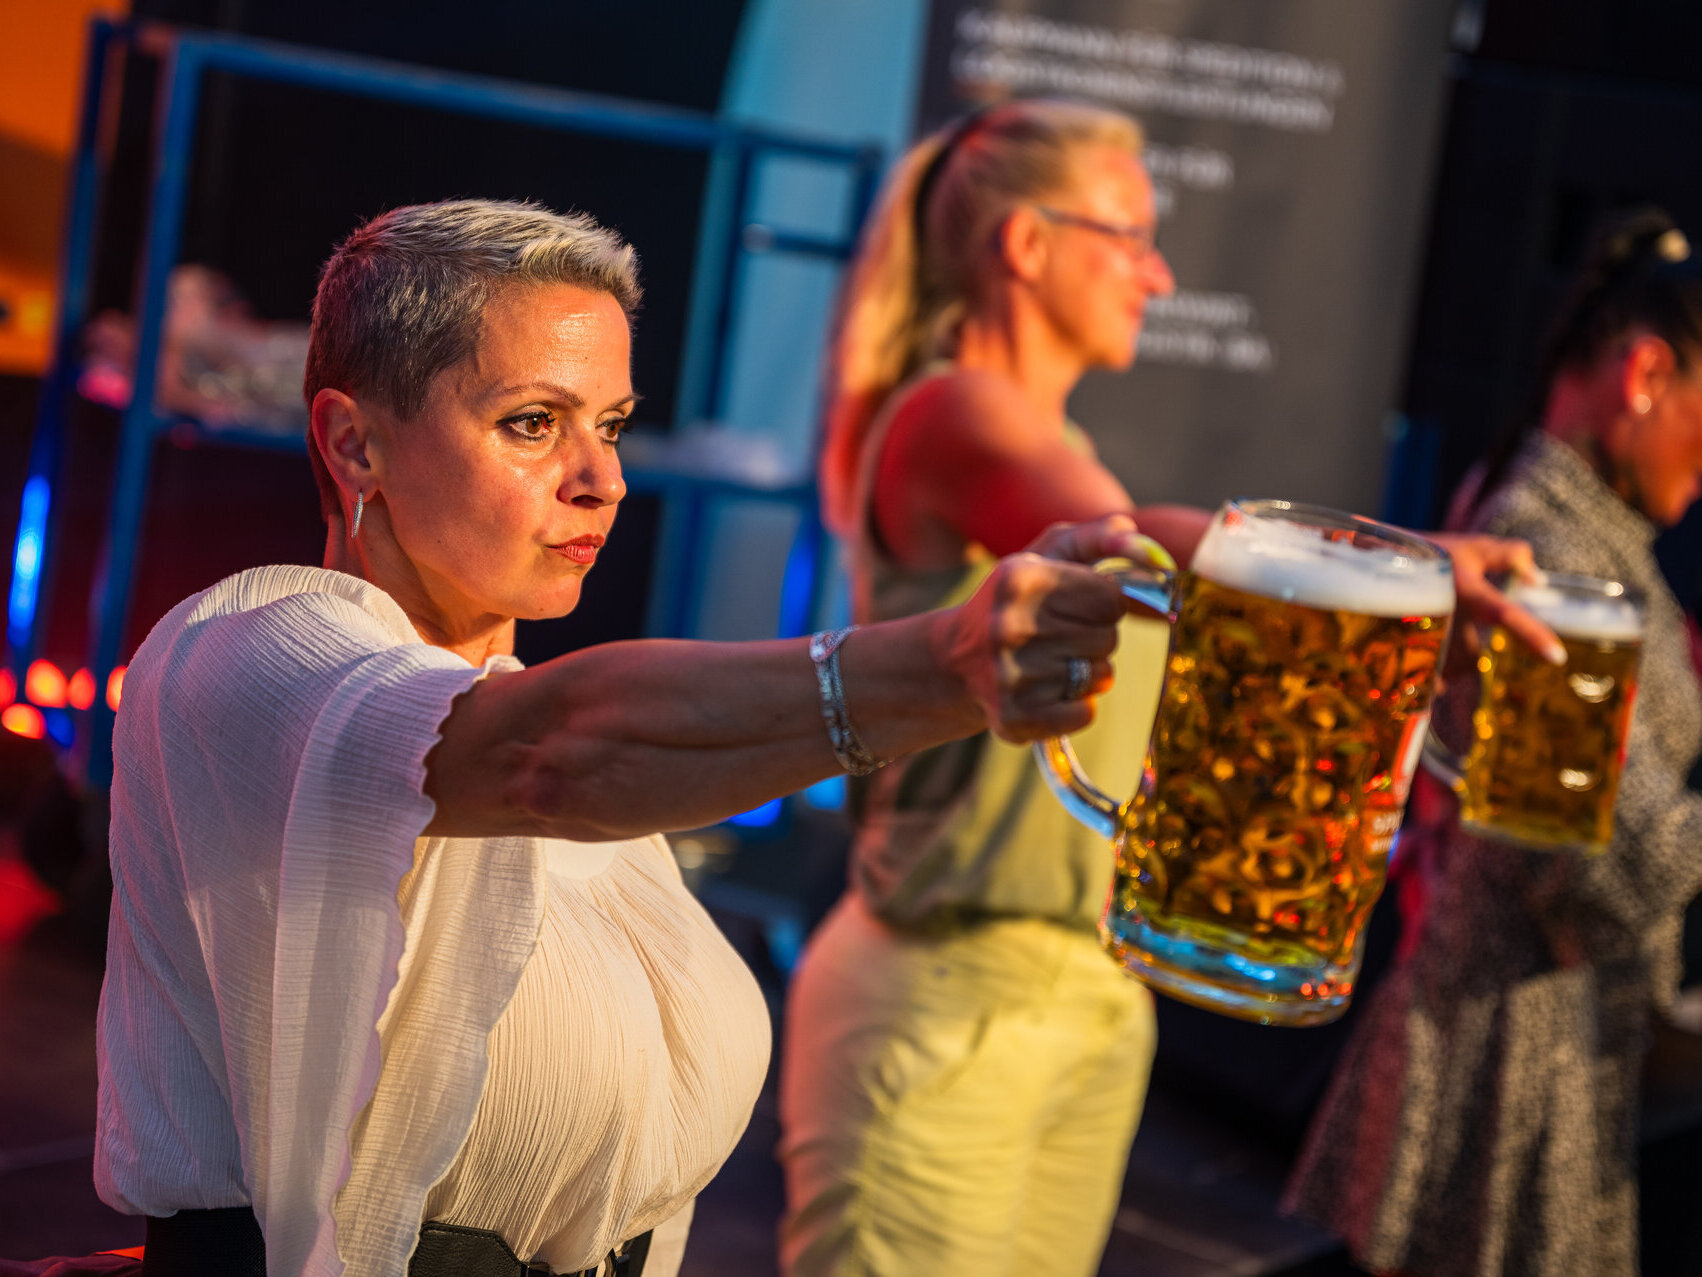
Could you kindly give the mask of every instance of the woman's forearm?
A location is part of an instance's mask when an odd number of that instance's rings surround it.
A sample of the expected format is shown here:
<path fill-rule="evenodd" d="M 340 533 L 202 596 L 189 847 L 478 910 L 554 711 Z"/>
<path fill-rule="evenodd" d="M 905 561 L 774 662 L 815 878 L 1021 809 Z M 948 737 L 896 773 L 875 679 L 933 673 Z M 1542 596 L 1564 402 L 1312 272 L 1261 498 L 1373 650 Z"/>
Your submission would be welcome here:
<path fill-rule="evenodd" d="M 429 832 L 441 835 L 535 834 L 594 840 L 710 824 L 839 771 L 823 720 L 821 696 L 805 639 L 732 644 L 642 640 L 589 648 L 525 671 L 487 678 L 457 700 L 427 761 L 426 791 L 437 807 Z M 1132 524 L 1127 518 L 1049 533 L 1044 543 L 1059 559 L 1023 554 L 1000 562 L 971 600 L 958 607 L 866 627 L 850 636 L 839 652 L 846 710 L 868 754 L 885 760 L 990 727 L 1013 740 L 1071 731 L 1092 720 L 1091 701 L 1065 698 L 1072 660 L 1088 660 L 1095 691 L 1106 685 L 1123 600 L 1116 586 L 1081 563 L 1128 550 Z"/>
<path fill-rule="evenodd" d="M 432 832 L 471 834 L 520 832 L 594 840 L 706 825 L 833 774 L 840 769 L 827 737 L 806 639 L 722 644 L 658 640 L 615 643 L 589 648 L 526 671 L 488 679 L 458 701 L 432 759 L 430 791 L 439 806 Z M 853 634 L 839 652 L 850 718 L 868 750 L 878 758 L 892 757 L 975 731 L 986 721 L 962 682 L 930 659 L 926 630 L 940 622 L 927 615 Z"/>

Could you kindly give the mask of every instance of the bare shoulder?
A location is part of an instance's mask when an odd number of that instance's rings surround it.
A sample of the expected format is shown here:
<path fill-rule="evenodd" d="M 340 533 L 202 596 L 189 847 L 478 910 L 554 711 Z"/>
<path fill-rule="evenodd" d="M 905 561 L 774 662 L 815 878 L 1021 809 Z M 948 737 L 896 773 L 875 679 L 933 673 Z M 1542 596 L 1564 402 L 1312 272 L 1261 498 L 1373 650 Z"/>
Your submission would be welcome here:
<path fill-rule="evenodd" d="M 914 462 L 932 459 L 949 465 L 976 457 L 1019 454 L 1045 447 L 1046 439 L 1016 384 L 995 373 L 974 369 L 953 369 L 919 381 L 894 408 L 888 446 L 895 456 Z"/>
<path fill-rule="evenodd" d="M 911 562 L 960 561 L 964 542 L 974 542 L 999 555 L 1020 549 L 1052 523 L 1088 519 L 1133 508 L 1119 481 L 1083 450 L 1069 444 L 1063 420 L 1037 410 L 1017 382 L 988 371 L 955 369 L 917 382 L 895 406 L 877 475 L 874 499 L 876 521 L 885 542 L 900 558 Z"/>

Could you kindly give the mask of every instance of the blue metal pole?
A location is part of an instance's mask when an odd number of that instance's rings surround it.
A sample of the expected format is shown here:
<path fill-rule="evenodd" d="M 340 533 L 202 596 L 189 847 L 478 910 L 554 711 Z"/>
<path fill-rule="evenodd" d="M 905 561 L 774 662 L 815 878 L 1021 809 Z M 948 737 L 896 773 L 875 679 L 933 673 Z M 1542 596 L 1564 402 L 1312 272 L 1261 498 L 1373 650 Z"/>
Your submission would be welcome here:
<path fill-rule="evenodd" d="M 718 421 L 724 416 L 730 394 L 732 332 L 736 317 L 736 301 L 740 288 L 745 251 L 745 227 L 747 222 L 755 156 L 751 147 L 739 147 L 734 158 L 729 205 L 731 213 L 727 237 L 723 246 L 723 262 L 719 278 L 721 290 L 720 301 L 710 338 L 711 346 L 704 406 L 709 419 Z"/>
<path fill-rule="evenodd" d="M 694 149 L 706 149 L 727 141 L 829 161 L 852 161 L 866 148 L 840 143 L 826 143 L 774 129 L 727 124 L 701 112 L 644 103 L 637 103 L 497 78 L 428 69 L 391 61 L 229 35 L 209 34 L 192 37 L 207 67 L 252 77 L 515 122 Z"/>
<path fill-rule="evenodd" d="M 140 295 L 137 311 L 138 335 L 132 399 L 122 419 L 112 515 L 102 557 L 104 568 L 91 618 L 94 641 L 90 666 L 100 690 L 117 664 L 125 634 L 155 437 L 163 424 L 154 407 L 167 306 L 169 278 L 178 256 L 192 159 L 200 85 L 205 63 L 197 39 L 183 38 L 166 55 L 162 70 L 166 96 L 164 119 L 157 145 Z M 103 695 L 97 695 L 91 720 L 88 774 L 91 783 L 102 787 L 111 783 L 113 715 Z"/>
<path fill-rule="evenodd" d="M 884 156 L 880 148 L 868 145 L 858 151 L 855 163 L 857 176 L 852 188 L 847 237 L 848 245 L 853 252 L 868 213 L 873 204 L 884 164 Z"/>
<path fill-rule="evenodd" d="M 810 632 L 819 610 L 818 594 L 824 574 L 821 569 L 820 552 L 826 538 L 813 499 L 806 498 L 796 504 L 799 520 L 782 578 L 776 637 L 791 637 Z"/>
<path fill-rule="evenodd" d="M 77 343 L 87 318 L 89 280 L 93 262 L 96 212 L 105 167 L 100 149 L 100 128 L 108 53 L 119 28 L 98 16 L 89 23 L 77 138 L 72 158 L 68 215 L 61 261 L 58 314 L 51 360 L 40 396 L 13 559 L 7 611 L 6 641 L 20 675 L 38 654 L 48 598 L 43 586 L 51 579 L 53 488 L 57 484 L 68 398 L 74 389 Z"/>
<path fill-rule="evenodd" d="M 675 565 L 678 585 L 674 595 L 675 632 L 683 637 L 698 637 L 705 588 L 705 557 L 707 539 L 715 533 L 719 517 L 729 503 L 705 490 L 693 487 L 686 503 L 678 558 Z"/>
<path fill-rule="evenodd" d="M 732 205 L 733 183 L 743 146 L 723 142 L 708 154 L 690 288 L 689 305 L 676 389 L 673 428 L 708 419 L 715 365 L 720 353 L 716 346 L 728 237 L 739 233 L 735 209 Z"/>
<path fill-rule="evenodd" d="M 746 252 L 754 254 L 775 252 L 808 257 L 816 257 L 836 262 L 847 261 L 855 251 L 852 244 L 830 236 L 801 233 L 774 228 L 762 223 L 751 223 L 744 228 L 743 245 Z"/>
<path fill-rule="evenodd" d="M 660 533 L 649 596 L 647 630 L 650 635 L 687 637 L 695 620 L 696 591 L 694 584 L 706 513 L 704 495 L 691 485 L 672 485 L 664 492 Z M 732 304 L 743 254 L 742 235 L 747 214 L 753 157 L 750 146 L 736 145 L 731 160 L 729 208 L 721 269 L 718 276 L 720 298 L 708 336 L 710 350 L 704 364 L 703 411 L 713 421 L 724 414 L 730 377 L 728 368 L 733 318 Z"/>
<path fill-rule="evenodd" d="M 669 482 L 662 487 L 660 518 L 646 613 L 646 634 L 650 637 L 689 637 L 690 618 L 685 600 L 690 588 L 688 577 L 702 531 L 704 498 L 695 484 L 688 482 Z"/>
<path fill-rule="evenodd" d="M 800 520 L 781 589 L 779 634 L 781 638 L 804 633 L 822 623 L 835 544 L 821 520 L 818 495 L 813 489 L 800 504 Z M 805 237 L 775 236 L 777 246 L 848 260 L 853 256 L 862 225 L 875 198 L 883 159 L 880 149 L 871 147 L 859 151 L 847 212 L 847 227 L 840 241 L 816 239 L 814 245 L 798 242 Z"/>

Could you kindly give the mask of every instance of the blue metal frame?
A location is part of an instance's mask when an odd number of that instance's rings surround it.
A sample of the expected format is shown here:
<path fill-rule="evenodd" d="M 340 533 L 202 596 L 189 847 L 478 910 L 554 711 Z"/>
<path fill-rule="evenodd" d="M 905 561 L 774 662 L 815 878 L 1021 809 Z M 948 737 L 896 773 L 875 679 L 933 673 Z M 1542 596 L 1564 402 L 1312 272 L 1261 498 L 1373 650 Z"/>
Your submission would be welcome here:
<path fill-rule="evenodd" d="M 113 24 L 101 18 L 90 22 L 86 50 L 85 72 L 60 276 L 60 305 L 51 361 L 42 390 L 25 490 L 39 510 L 23 509 L 15 541 L 6 638 L 20 676 L 35 657 L 46 582 L 50 579 L 52 488 L 60 460 L 63 406 L 74 385 L 76 354 L 89 303 L 88 295 L 98 196 L 105 177 L 100 136 L 107 65 L 114 36 Z"/>
<path fill-rule="evenodd" d="M 157 135 L 147 228 L 143 248 L 133 395 L 121 419 L 117 473 L 92 614 L 91 670 L 100 689 L 121 657 L 156 439 L 180 419 L 159 413 L 154 404 L 170 272 L 178 262 L 202 86 L 209 71 L 456 112 L 512 123 L 731 154 L 736 162 L 718 304 L 709 331 L 690 333 L 687 341 L 710 343 L 701 387 L 681 396 L 677 419 L 717 418 L 724 406 L 731 327 L 746 256 L 775 251 L 846 261 L 874 193 L 883 158 L 879 147 L 836 144 L 770 129 L 734 126 L 697 112 L 236 36 L 93 18 L 91 23 L 54 360 L 44 388 L 31 455 L 30 480 L 43 479 L 50 503 L 67 403 L 75 387 L 77 342 L 87 317 L 97 204 L 105 173 L 99 136 L 109 57 L 115 49 L 141 46 L 162 58 L 163 113 Z M 821 530 L 811 483 L 764 487 L 680 473 L 632 469 L 627 474 L 629 489 L 664 495 L 664 529 L 648 633 L 684 634 L 695 617 L 703 520 L 711 502 L 728 499 L 781 500 L 798 508 L 802 519 L 781 605 L 781 634 L 804 632 L 821 608 L 829 540 Z M 776 229 L 747 222 L 754 172 L 760 161 L 777 155 L 845 166 L 853 176 L 844 225 L 836 235 Z M 20 674 L 37 652 L 51 567 L 51 519 L 45 510 L 34 531 L 21 526 L 14 557 L 33 553 L 37 575 L 9 613 L 8 642 Z M 100 695 L 88 718 L 87 778 L 96 785 L 109 784 L 112 715 Z M 196 427 L 193 437 L 228 445 L 271 448 L 303 446 L 262 432 Z"/>
<path fill-rule="evenodd" d="M 1385 428 L 1390 441 L 1381 518 L 1399 527 L 1422 528 L 1436 526 L 1442 431 L 1437 421 L 1393 413 Z"/>

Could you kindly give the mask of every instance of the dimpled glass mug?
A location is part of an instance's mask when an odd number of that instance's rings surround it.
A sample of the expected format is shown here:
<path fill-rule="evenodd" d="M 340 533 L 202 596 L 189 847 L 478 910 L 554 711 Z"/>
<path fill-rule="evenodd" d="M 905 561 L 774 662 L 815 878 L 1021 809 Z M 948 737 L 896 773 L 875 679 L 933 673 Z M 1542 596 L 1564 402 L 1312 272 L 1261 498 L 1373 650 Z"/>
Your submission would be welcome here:
<path fill-rule="evenodd" d="M 1128 596 L 1171 618 L 1172 632 L 1165 678 L 1142 779 L 1127 802 L 1110 798 L 1083 774 L 1065 737 L 1035 745 L 1042 773 L 1071 814 L 1115 843 L 1116 870 L 1101 924 L 1102 942 L 1124 967 L 1158 990 L 1214 1011 L 1267 1024 L 1314 1025 L 1338 1018 L 1351 999 L 1366 919 L 1383 886 L 1388 854 L 1417 761 L 1455 601 L 1451 561 L 1442 549 L 1409 533 L 1353 515 L 1282 501 L 1231 501 L 1218 511 L 1185 572 L 1125 566 L 1117 573 Z"/>
<path fill-rule="evenodd" d="M 1614 807 L 1636 689 L 1645 610 L 1641 596 L 1618 581 L 1548 572 L 1539 582 L 1511 582 L 1506 593 L 1556 632 L 1568 655 L 1564 665 L 1553 665 L 1498 626 L 1490 630 L 1478 654 L 1479 698 L 1473 713 L 1471 749 L 1461 760 L 1431 731 L 1424 750 L 1423 765 L 1460 796 L 1460 824 L 1468 830 L 1533 849 L 1604 852 L 1612 837 Z"/>

